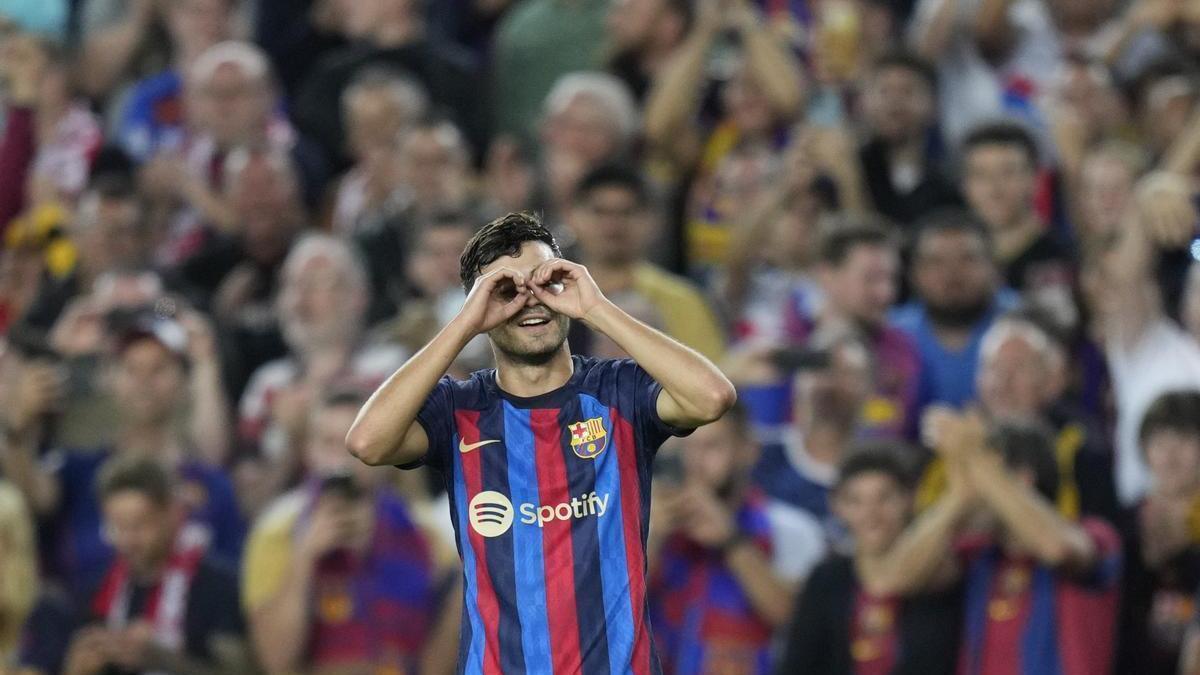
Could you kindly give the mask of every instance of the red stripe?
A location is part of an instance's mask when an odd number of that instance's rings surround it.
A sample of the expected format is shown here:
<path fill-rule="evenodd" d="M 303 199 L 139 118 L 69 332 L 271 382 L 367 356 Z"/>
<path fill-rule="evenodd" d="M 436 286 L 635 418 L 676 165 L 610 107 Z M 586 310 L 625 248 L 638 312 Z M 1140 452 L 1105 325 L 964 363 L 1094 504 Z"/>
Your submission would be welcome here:
<path fill-rule="evenodd" d="M 499 613 L 498 603 L 489 575 L 486 562 L 486 547 L 484 538 L 467 521 L 459 526 L 467 529 L 472 549 L 475 553 L 477 590 L 476 603 L 484 628 L 485 642 L 483 665 L 485 675 L 500 674 L 500 645 L 498 637 Z M 481 452 L 460 453 L 468 503 L 482 490 Z M 455 415 L 460 440 L 468 444 L 480 441 L 478 428 L 479 412 L 470 410 L 456 410 Z"/>
<path fill-rule="evenodd" d="M 582 666 L 574 577 L 575 572 L 570 521 L 553 519 L 546 523 L 542 533 L 547 613 L 554 673 L 580 673 Z M 534 435 L 540 504 L 558 504 L 570 502 L 569 483 L 561 443 L 561 431 L 556 410 L 537 409 L 530 411 L 532 431 Z"/>
<path fill-rule="evenodd" d="M 647 675 L 650 670 L 650 652 L 649 635 L 644 614 L 646 603 L 645 574 L 645 563 L 641 535 L 642 503 L 638 473 L 638 457 L 632 427 L 615 408 L 610 408 L 610 417 L 615 428 L 619 467 L 623 527 L 630 589 L 633 626 L 636 633 L 631 666 L 635 675 Z"/>

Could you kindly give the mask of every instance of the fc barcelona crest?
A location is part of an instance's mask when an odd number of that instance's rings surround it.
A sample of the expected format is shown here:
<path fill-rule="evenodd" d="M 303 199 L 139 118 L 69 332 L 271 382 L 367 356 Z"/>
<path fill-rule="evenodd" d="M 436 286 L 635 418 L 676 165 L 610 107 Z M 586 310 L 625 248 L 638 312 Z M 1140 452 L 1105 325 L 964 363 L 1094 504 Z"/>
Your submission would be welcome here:
<path fill-rule="evenodd" d="M 607 443 L 607 434 L 602 422 L 602 418 L 597 417 L 569 425 L 571 436 L 571 446 L 576 455 L 584 459 L 592 459 L 602 453 Z"/>

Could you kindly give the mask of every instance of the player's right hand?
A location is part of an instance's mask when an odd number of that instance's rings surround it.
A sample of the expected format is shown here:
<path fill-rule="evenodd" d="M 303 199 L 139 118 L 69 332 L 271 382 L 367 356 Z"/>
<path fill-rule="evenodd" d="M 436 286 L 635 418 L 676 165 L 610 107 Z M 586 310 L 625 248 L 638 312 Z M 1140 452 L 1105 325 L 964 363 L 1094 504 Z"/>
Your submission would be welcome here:
<path fill-rule="evenodd" d="M 474 334 L 485 333 L 514 317 L 526 304 L 531 296 L 522 273 L 507 267 L 501 267 L 477 278 L 458 316 Z"/>

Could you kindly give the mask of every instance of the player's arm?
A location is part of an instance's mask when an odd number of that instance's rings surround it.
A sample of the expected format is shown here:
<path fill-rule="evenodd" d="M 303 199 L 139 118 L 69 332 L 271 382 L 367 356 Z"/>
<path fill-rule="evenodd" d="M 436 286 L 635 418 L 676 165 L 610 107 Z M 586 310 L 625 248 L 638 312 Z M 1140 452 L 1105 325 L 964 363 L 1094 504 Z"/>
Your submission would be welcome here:
<path fill-rule="evenodd" d="M 529 297 L 524 277 L 520 272 L 507 268 L 500 268 L 477 279 L 462 309 L 430 342 L 395 372 L 374 392 L 360 411 L 346 438 L 346 446 L 355 457 L 369 465 L 400 465 L 420 460 L 428 452 L 429 440 L 423 428 L 414 422 L 427 397 L 468 342 L 477 335 L 511 318 L 524 306 Z"/>
<path fill-rule="evenodd" d="M 656 403 L 658 416 L 667 424 L 683 428 L 695 428 L 719 419 L 736 401 L 736 392 L 733 385 L 714 364 L 702 355 L 632 317 L 603 296 L 584 266 L 557 258 L 542 265 L 534 273 L 529 288 L 537 299 L 555 311 L 582 321 L 591 328 L 607 336 L 634 359 L 663 388 Z"/>

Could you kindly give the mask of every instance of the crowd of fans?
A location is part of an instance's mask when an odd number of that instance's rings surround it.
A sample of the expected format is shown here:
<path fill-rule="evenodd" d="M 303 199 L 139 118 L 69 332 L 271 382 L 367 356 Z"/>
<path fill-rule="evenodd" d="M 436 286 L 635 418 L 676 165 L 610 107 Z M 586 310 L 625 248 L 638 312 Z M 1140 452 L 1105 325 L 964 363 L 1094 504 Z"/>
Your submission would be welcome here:
<path fill-rule="evenodd" d="M 647 555 L 654 646 L 666 673 L 1200 674 L 1200 123 L 1200 2 L 1177 0 L 0 0 L 0 672 L 81 675 L 140 673 L 447 673 L 455 670 L 463 578 L 440 475 L 363 466 L 346 453 L 343 439 L 365 397 L 460 309 L 459 253 L 477 227 L 511 210 L 537 212 L 618 306 L 716 361 L 739 388 L 739 407 L 658 453 Z M 570 330 L 573 353 L 621 357 L 616 343 L 577 324 Z M 488 367 L 492 356 L 483 336 L 462 353 L 452 375 Z"/>

